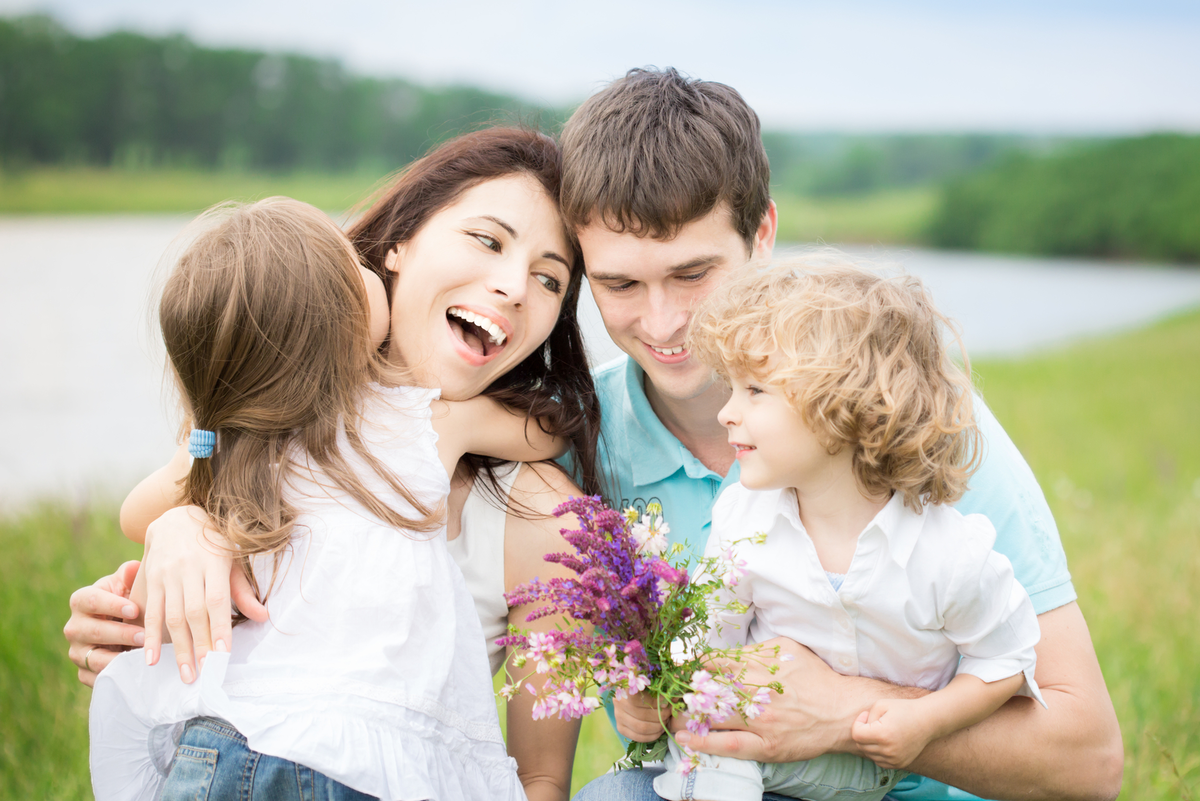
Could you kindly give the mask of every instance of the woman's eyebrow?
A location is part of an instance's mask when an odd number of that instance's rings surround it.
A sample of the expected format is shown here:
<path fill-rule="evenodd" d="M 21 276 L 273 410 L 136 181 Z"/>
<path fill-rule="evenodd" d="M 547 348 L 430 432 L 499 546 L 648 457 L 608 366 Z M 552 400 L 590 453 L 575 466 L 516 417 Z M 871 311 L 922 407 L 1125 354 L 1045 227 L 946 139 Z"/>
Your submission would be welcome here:
<path fill-rule="evenodd" d="M 550 251 L 542 253 L 542 258 L 556 261 L 562 263 L 570 271 L 571 266 L 566 259 L 557 253 Z"/>
<path fill-rule="evenodd" d="M 481 215 L 475 219 L 482 219 L 490 221 L 500 226 L 516 241 L 519 237 L 516 230 L 509 224 L 500 218 L 490 215 Z"/>

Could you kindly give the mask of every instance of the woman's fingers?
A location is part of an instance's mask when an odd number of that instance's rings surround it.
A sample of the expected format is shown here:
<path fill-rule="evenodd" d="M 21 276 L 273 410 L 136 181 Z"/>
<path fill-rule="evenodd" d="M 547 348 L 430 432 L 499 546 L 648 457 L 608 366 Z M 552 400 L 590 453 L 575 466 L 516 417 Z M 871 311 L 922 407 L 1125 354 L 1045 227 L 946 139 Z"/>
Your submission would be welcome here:
<path fill-rule="evenodd" d="M 269 614 L 266 608 L 258 599 L 248 577 L 242 568 L 236 564 L 231 568 L 230 579 L 232 598 L 239 612 L 248 619 L 258 622 L 266 622 L 269 618 Z"/>
<path fill-rule="evenodd" d="M 197 675 L 197 658 L 202 661 L 213 648 L 214 634 L 228 647 L 231 633 L 230 618 L 230 573 L 232 562 L 231 552 L 218 533 L 209 528 L 209 517 L 199 507 L 182 507 L 168 511 L 148 528 L 147 572 L 148 576 L 147 628 L 150 629 L 151 607 L 170 636 L 182 680 L 190 684 Z M 150 664 L 159 657 L 156 653 L 147 657 Z M 152 634 L 147 631 L 148 650 Z"/>

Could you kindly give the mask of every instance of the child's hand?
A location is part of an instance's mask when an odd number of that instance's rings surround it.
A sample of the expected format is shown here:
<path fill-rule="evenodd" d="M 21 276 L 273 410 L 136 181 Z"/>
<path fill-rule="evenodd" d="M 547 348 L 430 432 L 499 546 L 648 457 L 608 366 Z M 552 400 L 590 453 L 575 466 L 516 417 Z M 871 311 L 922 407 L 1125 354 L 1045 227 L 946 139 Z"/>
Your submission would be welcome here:
<path fill-rule="evenodd" d="M 851 732 L 852 738 L 866 757 L 881 767 L 887 769 L 904 769 L 921 753 L 932 738 L 932 730 L 926 715 L 921 715 L 919 703 L 914 700 L 890 699 L 877 701 L 870 709 L 861 713 L 853 725 Z"/>
<path fill-rule="evenodd" d="M 648 693 L 643 692 L 621 699 L 614 699 L 614 715 L 618 732 L 628 739 L 638 742 L 655 742 L 669 727 L 672 716 L 671 708 L 665 705 L 659 706 L 658 699 Z"/>

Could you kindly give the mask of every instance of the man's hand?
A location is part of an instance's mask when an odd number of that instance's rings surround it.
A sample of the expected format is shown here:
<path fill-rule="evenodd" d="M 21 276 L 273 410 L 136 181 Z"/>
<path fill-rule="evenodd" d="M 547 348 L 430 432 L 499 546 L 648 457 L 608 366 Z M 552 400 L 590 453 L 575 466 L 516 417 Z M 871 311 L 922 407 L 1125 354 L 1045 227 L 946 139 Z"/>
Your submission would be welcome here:
<path fill-rule="evenodd" d="M 191 506 L 171 509 L 148 527 L 144 566 L 146 578 L 145 643 L 147 664 L 155 664 L 160 656 L 164 624 L 173 644 L 181 678 L 186 684 L 195 680 L 197 659 L 201 664 L 210 650 L 229 651 L 232 635 L 231 598 L 235 599 L 241 614 L 258 621 L 268 620 L 267 610 L 258 601 L 241 569 L 234 564 L 228 545 L 217 531 L 209 526 L 209 519 L 202 508 Z"/>
<path fill-rule="evenodd" d="M 657 698 L 645 692 L 640 692 L 635 695 L 613 701 L 616 726 L 621 735 L 636 742 L 648 743 L 656 741 L 671 726 L 672 712 L 669 706 L 659 706 Z"/>
<path fill-rule="evenodd" d="M 931 728 L 922 717 L 919 702 L 905 699 L 889 699 L 879 701 L 859 715 L 852 728 L 851 734 L 864 756 L 884 769 L 904 769 L 920 754 L 931 739 Z"/>
<path fill-rule="evenodd" d="M 683 730 L 676 735 L 679 742 L 704 753 L 774 763 L 808 760 L 829 752 L 861 753 L 851 736 L 851 727 L 860 714 L 882 697 L 917 698 L 928 691 L 837 674 L 810 650 L 786 638 L 776 638 L 759 644 L 763 653 L 779 648 L 778 658 L 761 657 L 739 663 L 723 660 L 714 661 L 715 669 L 746 670 L 744 683 L 765 685 L 779 680 L 785 689 L 782 695 L 772 693 L 770 702 L 759 717 L 746 722 L 735 716 L 720 724 L 728 730 L 714 731 L 703 738 Z"/>
<path fill-rule="evenodd" d="M 64 628 L 64 636 L 70 644 L 67 655 L 78 668 L 78 680 L 90 687 L 94 685 L 97 675 L 118 653 L 143 644 L 144 632 L 143 627 L 124 622 L 136 619 L 140 613 L 138 607 L 127 598 L 141 563 L 131 560 L 120 566 L 116 572 L 74 592 L 70 600 L 71 615 Z"/>

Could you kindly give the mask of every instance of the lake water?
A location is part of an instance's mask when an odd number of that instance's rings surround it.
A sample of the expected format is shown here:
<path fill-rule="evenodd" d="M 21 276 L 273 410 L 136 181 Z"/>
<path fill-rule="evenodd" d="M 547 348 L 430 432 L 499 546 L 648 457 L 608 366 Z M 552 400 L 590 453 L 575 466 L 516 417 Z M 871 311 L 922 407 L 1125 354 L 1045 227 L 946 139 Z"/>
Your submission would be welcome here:
<path fill-rule="evenodd" d="M 82 502 L 94 497 L 119 497 L 139 478 L 165 461 L 172 452 L 177 418 L 163 383 L 163 355 L 149 316 L 153 283 L 161 256 L 189 219 L 175 216 L 0 218 L 0 511 L 15 509 L 37 497 L 63 497 Z M 962 253 L 852 248 L 852 253 L 880 264 L 896 264 L 926 281 L 942 311 L 959 323 L 971 356 L 1018 355 L 1083 337 L 1136 327 L 1171 313 L 1200 305 L 1200 270 L 1069 260 L 1026 259 Z M 589 295 L 584 298 L 581 314 L 592 360 L 600 363 L 619 354 L 608 338 Z"/>

